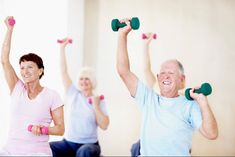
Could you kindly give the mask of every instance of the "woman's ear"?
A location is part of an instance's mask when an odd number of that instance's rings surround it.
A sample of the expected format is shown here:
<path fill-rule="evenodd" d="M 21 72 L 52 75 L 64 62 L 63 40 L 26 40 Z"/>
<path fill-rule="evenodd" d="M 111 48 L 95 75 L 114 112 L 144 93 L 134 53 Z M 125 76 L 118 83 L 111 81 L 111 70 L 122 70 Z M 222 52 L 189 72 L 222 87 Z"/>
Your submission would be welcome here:
<path fill-rule="evenodd" d="M 41 67 L 39 70 L 39 78 L 43 73 L 43 69 Z"/>

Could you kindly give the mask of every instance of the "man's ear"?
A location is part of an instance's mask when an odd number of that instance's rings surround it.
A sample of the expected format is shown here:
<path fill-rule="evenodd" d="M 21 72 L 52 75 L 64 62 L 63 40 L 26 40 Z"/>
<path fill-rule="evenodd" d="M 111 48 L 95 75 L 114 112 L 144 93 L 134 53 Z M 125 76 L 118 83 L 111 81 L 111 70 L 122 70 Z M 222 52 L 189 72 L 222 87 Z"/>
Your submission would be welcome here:
<path fill-rule="evenodd" d="M 159 75 L 159 74 L 156 75 L 158 79 Z"/>
<path fill-rule="evenodd" d="M 181 85 L 180 89 L 184 89 L 185 87 L 185 75 L 183 73 L 180 78 L 181 80 Z"/>

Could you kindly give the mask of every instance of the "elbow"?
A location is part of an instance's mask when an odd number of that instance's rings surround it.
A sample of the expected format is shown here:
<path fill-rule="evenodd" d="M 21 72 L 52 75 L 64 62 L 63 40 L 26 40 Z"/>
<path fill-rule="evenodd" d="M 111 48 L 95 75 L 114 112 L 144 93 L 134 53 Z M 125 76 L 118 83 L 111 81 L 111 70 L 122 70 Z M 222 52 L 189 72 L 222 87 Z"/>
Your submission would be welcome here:
<path fill-rule="evenodd" d="M 10 64 L 9 59 L 4 59 L 2 56 L 1 61 L 2 66 L 4 66 Z"/>
<path fill-rule="evenodd" d="M 118 62 L 116 66 L 118 74 L 122 77 L 123 76 L 127 74 L 130 70 L 129 65 L 121 62 L 119 62 L 119 64 Z"/>
<path fill-rule="evenodd" d="M 117 67 L 117 71 L 120 77 L 122 77 L 125 73 L 125 72 L 124 68 L 122 68 L 118 66 Z"/>
<path fill-rule="evenodd" d="M 63 136 L 65 131 L 65 130 L 64 126 L 61 130 L 61 136 Z"/>
<path fill-rule="evenodd" d="M 68 72 L 66 68 L 62 67 L 61 70 L 61 72 L 62 76 L 64 74 L 68 74 Z"/>
<path fill-rule="evenodd" d="M 100 125 L 100 128 L 105 131 L 106 130 L 108 129 L 109 123 L 109 119 L 107 119 L 106 123 L 105 123 L 102 125 Z"/>
<path fill-rule="evenodd" d="M 65 131 L 65 130 L 64 126 L 61 126 L 58 133 L 59 136 L 63 136 Z"/>
<path fill-rule="evenodd" d="M 108 126 L 100 126 L 100 128 L 104 131 L 108 129 Z"/>
<path fill-rule="evenodd" d="M 213 131 L 209 132 L 208 131 L 206 135 L 207 139 L 212 140 L 216 140 L 218 137 L 218 129 L 214 129 Z"/>
<path fill-rule="evenodd" d="M 211 133 L 208 137 L 209 140 L 216 140 L 218 137 L 218 132 L 214 133 Z"/>
<path fill-rule="evenodd" d="M 6 60 L 5 62 L 3 58 L 1 58 L 1 62 L 2 66 L 4 66 L 6 62 Z"/>
<path fill-rule="evenodd" d="M 209 128 L 205 129 L 205 127 L 202 127 L 200 130 L 203 136 L 208 139 L 211 140 L 216 140 L 218 137 L 218 130 L 217 126 L 216 126 Z"/>
<path fill-rule="evenodd" d="M 126 78 L 124 77 L 128 74 L 129 70 L 125 68 L 121 67 L 117 67 L 117 69 L 118 73 L 121 78 Z"/>

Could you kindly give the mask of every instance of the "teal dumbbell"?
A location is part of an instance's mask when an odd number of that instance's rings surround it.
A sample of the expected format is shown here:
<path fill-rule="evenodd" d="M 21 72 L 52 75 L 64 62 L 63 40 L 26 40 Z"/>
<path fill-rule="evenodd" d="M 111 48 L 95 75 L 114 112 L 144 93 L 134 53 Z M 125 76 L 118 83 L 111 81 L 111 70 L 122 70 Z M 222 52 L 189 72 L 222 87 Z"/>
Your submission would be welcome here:
<path fill-rule="evenodd" d="M 118 29 L 126 26 L 126 23 L 120 23 L 118 19 L 113 19 L 111 23 L 112 30 L 114 31 L 118 31 Z M 132 29 L 137 30 L 139 28 L 140 24 L 139 19 L 137 17 L 133 17 L 130 21 L 130 24 Z"/>
<path fill-rule="evenodd" d="M 212 88 L 210 84 L 208 83 L 203 83 L 199 89 L 195 90 L 194 89 L 194 93 L 199 93 L 197 94 L 201 93 L 206 96 L 211 94 L 212 92 Z M 191 88 L 189 88 L 185 90 L 185 97 L 189 100 L 193 100 L 193 98 L 191 98 L 190 93 Z"/>

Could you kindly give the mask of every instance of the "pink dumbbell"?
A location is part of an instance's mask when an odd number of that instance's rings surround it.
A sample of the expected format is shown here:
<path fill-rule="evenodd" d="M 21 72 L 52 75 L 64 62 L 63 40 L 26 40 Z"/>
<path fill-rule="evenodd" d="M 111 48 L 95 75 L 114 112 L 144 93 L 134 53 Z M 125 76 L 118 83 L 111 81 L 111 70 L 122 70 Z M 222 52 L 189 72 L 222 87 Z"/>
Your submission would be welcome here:
<path fill-rule="evenodd" d="M 57 43 L 63 44 L 61 43 L 64 43 L 64 40 L 59 40 L 58 38 Z M 72 39 L 68 39 L 68 41 L 71 45 L 72 42 Z"/>
<path fill-rule="evenodd" d="M 49 129 L 48 131 L 48 127 L 42 127 L 41 130 L 41 134 L 46 135 L 48 135 Z M 32 130 L 33 125 L 29 125 L 28 127 L 28 131 L 31 132 Z"/>
<path fill-rule="evenodd" d="M 9 18 L 8 21 L 8 22 L 10 26 L 14 26 L 15 24 L 15 20 L 13 18 Z"/>
<path fill-rule="evenodd" d="M 143 33 L 142 35 L 142 39 L 147 39 L 147 38 L 146 34 Z M 156 39 L 157 38 L 157 34 L 155 34 L 157 33 L 153 34 L 153 39 Z"/>
<path fill-rule="evenodd" d="M 92 104 L 92 99 L 90 97 L 88 100 L 89 105 L 90 104 Z M 100 100 L 102 100 L 104 99 L 104 95 L 100 95 L 99 99 L 100 97 Z"/>

